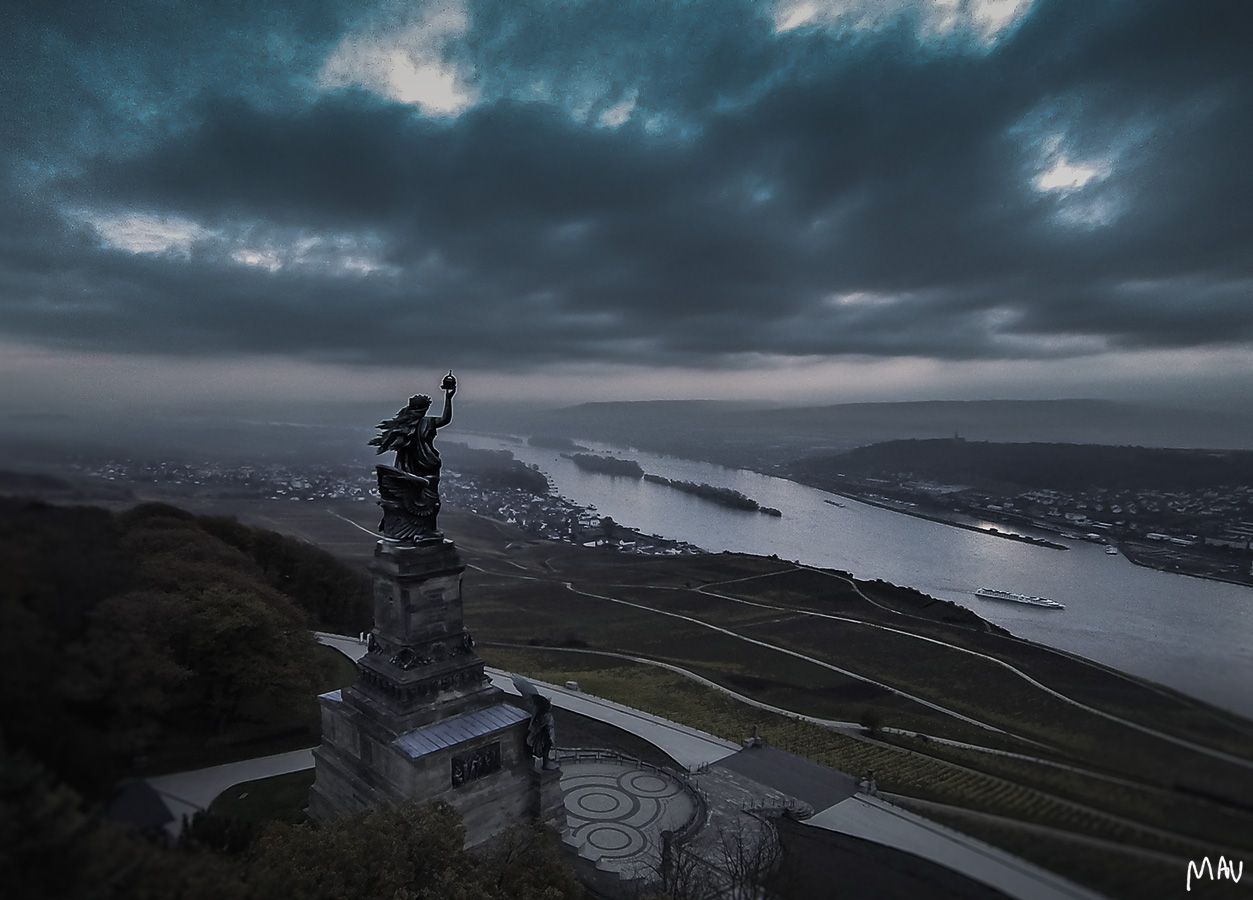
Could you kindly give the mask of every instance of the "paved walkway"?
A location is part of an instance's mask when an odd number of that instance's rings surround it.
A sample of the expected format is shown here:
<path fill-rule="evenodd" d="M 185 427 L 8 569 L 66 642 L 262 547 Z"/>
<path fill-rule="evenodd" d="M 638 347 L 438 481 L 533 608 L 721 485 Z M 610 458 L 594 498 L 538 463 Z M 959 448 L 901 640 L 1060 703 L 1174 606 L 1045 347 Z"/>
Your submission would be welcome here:
<path fill-rule="evenodd" d="M 318 642 L 338 650 L 354 662 L 359 661 L 366 653 L 368 648 L 366 643 L 362 641 L 357 637 L 315 631 L 314 636 Z"/>
<path fill-rule="evenodd" d="M 182 817 L 207 808 L 217 796 L 229 788 L 239 783 L 313 768 L 312 749 L 303 749 L 280 754 L 163 776 L 151 777 L 145 780 L 160 796 L 175 818 L 165 827 L 172 836 L 177 836 L 182 827 Z"/>
<path fill-rule="evenodd" d="M 739 745 L 686 726 L 606 700 L 544 682 L 529 679 L 546 696 L 550 698 L 554 706 L 617 726 L 652 743 L 690 772 L 731 755 L 740 749 Z M 488 667 L 487 671 L 495 685 L 510 694 L 520 695 L 508 673 Z"/>
<path fill-rule="evenodd" d="M 275 755 L 161 776 L 150 777 L 145 780 L 159 795 L 175 818 L 165 826 L 170 835 L 177 836 L 182 827 L 182 817 L 207 808 L 222 792 L 240 783 L 313 768 L 312 747 Z M 320 632 L 314 632 L 318 641 L 339 650 L 355 662 L 366 653 L 366 645 L 357 638 Z"/>

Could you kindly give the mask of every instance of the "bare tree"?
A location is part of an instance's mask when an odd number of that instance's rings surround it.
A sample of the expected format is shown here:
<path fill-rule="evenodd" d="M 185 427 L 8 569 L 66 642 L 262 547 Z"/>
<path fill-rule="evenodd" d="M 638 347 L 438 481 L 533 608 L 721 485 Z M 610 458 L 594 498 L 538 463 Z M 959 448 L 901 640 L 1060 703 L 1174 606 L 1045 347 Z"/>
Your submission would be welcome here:
<path fill-rule="evenodd" d="M 773 823 L 766 816 L 754 815 L 752 821 L 740 816 L 734 829 L 720 831 L 720 838 L 723 866 L 729 878 L 731 889 L 729 896 L 741 900 L 757 900 L 768 896 L 766 882 L 781 862 L 781 845 Z"/>
<path fill-rule="evenodd" d="M 781 845 L 772 822 L 767 817 L 750 814 L 738 818 L 734 828 L 720 828 L 715 842 L 702 845 L 673 842 L 667 837 L 662 856 L 660 878 L 662 892 L 656 896 L 670 900 L 762 900 L 770 896 L 765 884 L 782 860 Z"/>
<path fill-rule="evenodd" d="M 724 876 L 707 860 L 700 855 L 690 843 L 675 841 L 671 832 L 664 832 L 660 867 L 660 892 L 645 895 L 644 900 L 716 900 L 723 896 Z"/>

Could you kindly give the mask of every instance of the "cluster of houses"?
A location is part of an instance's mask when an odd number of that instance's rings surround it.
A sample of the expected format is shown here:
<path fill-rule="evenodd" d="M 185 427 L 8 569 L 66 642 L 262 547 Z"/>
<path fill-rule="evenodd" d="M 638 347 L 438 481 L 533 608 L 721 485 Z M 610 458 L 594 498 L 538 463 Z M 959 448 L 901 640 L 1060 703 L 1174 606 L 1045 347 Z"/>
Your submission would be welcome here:
<path fill-rule="evenodd" d="M 319 466 L 315 468 L 288 463 L 254 463 L 242 466 L 219 462 L 187 462 L 128 460 L 111 460 L 82 470 L 90 477 L 130 485 L 159 485 L 176 493 L 193 493 L 208 497 L 288 501 L 376 501 L 378 496 L 372 473 L 356 467 Z M 444 503 L 512 524 L 537 537 L 592 546 L 609 546 L 623 552 L 651 555 L 675 555 L 702 552 L 692 545 L 655 535 L 646 535 L 616 523 L 609 517 L 599 515 L 594 508 L 583 508 L 550 490 L 540 495 L 523 488 L 487 484 L 471 474 L 459 473 L 446 466 L 440 483 Z"/>
<path fill-rule="evenodd" d="M 551 491 L 543 495 L 537 495 L 521 488 L 505 488 L 486 486 L 472 476 L 446 471 L 441 480 L 441 493 L 445 502 L 474 513 L 507 522 L 537 537 L 589 546 L 610 546 L 622 552 L 650 555 L 676 555 L 701 552 L 696 546 L 655 535 L 647 535 L 616 523 L 611 517 L 599 515 L 594 507 L 585 508 Z"/>
<path fill-rule="evenodd" d="M 373 500 L 373 478 L 345 467 L 320 467 L 316 469 L 289 463 L 258 463 L 243 465 L 215 462 L 127 461 L 112 460 L 86 469 L 84 474 L 105 480 L 134 484 L 157 484 L 212 496 L 278 500 Z"/>
<path fill-rule="evenodd" d="M 990 513 L 1011 513 L 1045 527 L 1064 530 L 1073 529 L 1097 532 L 1119 538 L 1135 538 L 1184 545 L 1224 546 L 1248 550 L 1253 539 L 1253 487 L 1242 485 L 1221 490 L 1211 489 L 1193 492 L 1167 492 L 1154 490 L 1114 491 L 1104 488 L 1072 493 L 1055 490 L 1035 490 L 1008 497 L 987 498 L 983 508 Z M 979 501 L 966 493 L 962 498 L 976 507 Z"/>

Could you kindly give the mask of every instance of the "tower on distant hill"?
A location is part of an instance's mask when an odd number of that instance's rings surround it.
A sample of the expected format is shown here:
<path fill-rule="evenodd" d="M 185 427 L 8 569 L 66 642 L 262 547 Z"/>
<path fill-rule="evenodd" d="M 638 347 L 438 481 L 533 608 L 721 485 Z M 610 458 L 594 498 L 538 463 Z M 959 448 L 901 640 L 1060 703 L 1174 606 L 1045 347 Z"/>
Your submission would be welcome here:
<path fill-rule="evenodd" d="M 441 799 L 463 814 L 469 844 L 479 843 L 511 823 L 560 819 L 564 814 L 559 785 L 560 771 L 538 765 L 526 746 L 531 715 L 505 702 L 503 693 L 491 684 L 463 621 L 461 578 L 465 567 L 454 545 L 436 530 L 440 459 L 433 445 L 436 430 L 451 421 L 456 382 L 451 373 L 444 378 L 445 407 L 439 419 L 425 415 L 431 399 L 418 394 L 393 418 L 379 424 L 382 434 L 371 442 L 382 452 L 396 450 L 396 466 L 377 466 L 383 519 L 374 561 L 374 625 L 355 685 L 321 696 L 323 744 L 315 750 L 316 780 L 310 794 L 309 813 L 316 819 L 414 799 Z"/>

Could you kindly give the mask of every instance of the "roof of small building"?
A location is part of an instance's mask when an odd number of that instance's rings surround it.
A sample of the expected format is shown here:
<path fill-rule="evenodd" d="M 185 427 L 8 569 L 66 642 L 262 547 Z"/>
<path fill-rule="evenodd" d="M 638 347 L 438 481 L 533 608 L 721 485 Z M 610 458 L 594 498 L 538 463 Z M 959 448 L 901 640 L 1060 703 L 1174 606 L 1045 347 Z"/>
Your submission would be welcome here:
<path fill-rule="evenodd" d="M 801 800 L 818 810 L 824 810 L 854 795 L 858 789 L 858 780 L 854 777 L 769 745 L 761 745 L 747 748 L 718 761 L 716 765 L 746 776 L 761 784 Z"/>
<path fill-rule="evenodd" d="M 455 745 L 500 731 L 530 718 L 530 714 L 513 706 L 502 703 L 488 708 L 427 725 L 397 737 L 393 743 L 414 759 Z"/>

